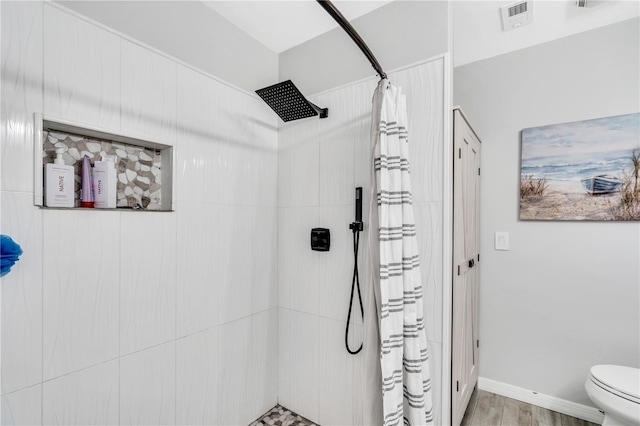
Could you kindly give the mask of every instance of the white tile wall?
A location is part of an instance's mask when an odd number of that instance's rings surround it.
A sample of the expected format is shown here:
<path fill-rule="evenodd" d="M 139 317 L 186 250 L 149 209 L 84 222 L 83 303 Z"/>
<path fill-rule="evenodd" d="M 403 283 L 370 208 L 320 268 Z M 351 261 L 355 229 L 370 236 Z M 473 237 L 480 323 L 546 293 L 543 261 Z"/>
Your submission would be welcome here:
<path fill-rule="evenodd" d="M 344 205 L 320 207 L 318 224 L 331 230 L 331 244 L 330 251 L 318 253 L 319 262 L 317 287 L 318 291 L 319 315 L 339 321 L 346 322 L 354 268 L 353 232 L 347 227 L 355 220 L 355 205 L 352 203 Z M 361 323 L 361 317 L 356 288 L 354 295 L 353 311 L 351 321 Z M 361 238 L 359 254 L 366 250 Z M 364 290 L 365 284 L 361 275 L 361 290 Z M 363 272 L 364 264 L 359 264 L 359 272 Z"/>
<path fill-rule="evenodd" d="M 42 242 L 42 212 L 34 207 L 32 194 L 7 192 L 3 191 L 1 199 L 2 212 L 1 223 L 1 233 L 9 236 L 20 245 L 24 253 L 13 267 L 10 273 L 2 278 L 2 381 L 1 386 L 3 394 L 34 385 L 42 381 L 42 259 L 43 255 Z"/>
<path fill-rule="evenodd" d="M 319 363 L 320 359 L 320 320 L 319 316 L 290 310 L 289 315 L 290 322 L 289 327 L 289 345 L 288 349 L 290 365 L 289 370 L 290 377 L 289 388 L 289 403 L 287 407 L 315 422 L 319 422 L 319 395 L 320 375 L 328 373 L 323 369 L 321 370 Z"/>
<path fill-rule="evenodd" d="M 221 365 L 218 356 L 220 350 L 219 345 L 218 326 L 207 330 L 196 333 L 176 341 L 176 423 L 183 425 L 210 425 L 219 424 L 218 406 L 219 392 L 226 391 L 219 386 L 219 377 Z"/>
<path fill-rule="evenodd" d="M 343 425 L 354 424 L 354 375 L 353 364 L 356 358 L 346 352 L 344 344 L 346 322 L 323 318 L 319 318 L 320 333 L 318 337 L 319 343 L 319 369 L 318 408 L 318 420 L 321 425 Z M 360 344 L 353 344 L 351 349 L 356 349 Z"/>
<path fill-rule="evenodd" d="M 278 327 L 277 331 L 278 341 L 278 364 L 277 377 L 278 393 L 278 403 L 286 407 L 290 407 L 291 397 L 291 372 L 292 356 L 291 349 L 292 345 L 291 332 L 291 310 L 280 307 L 278 310 Z"/>
<path fill-rule="evenodd" d="M 244 384 L 247 390 L 247 404 L 245 408 L 248 414 L 255 413 L 264 413 L 277 404 L 278 332 L 278 308 L 273 308 L 250 317 L 251 323 L 250 357 L 249 362 L 248 379 Z M 223 392 L 224 388 L 218 391 Z"/>
<path fill-rule="evenodd" d="M 175 145 L 176 101 L 176 80 L 177 66 L 175 62 L 156 54 L 129 41 L 121 40 L 121 122 L 122 130 L 129 133 L 145 135 L 155 141 Z"/>
<path fill-rule="evenodd" d="M 256 210 L 248 206 L 226 206 L 220 206 L 220 214 L 218 222 L 219 243 L 219 249 L 216 275 L 219 281 L 219 301 L 220 323 L 222 324 L 237 320 L 251 314 L 251 299 L 252 271 L 249 262 L 253 237 L 252 232 L 257 214 Z"/>
<path fill-rule="evenodd" d="M 45 4 L 44 9 L 44 109 L 45 114 L 107 129 L 120 129 L 120 98 L 121 92 L 120 39 L 116 36 L 68 14 L 55 7 Z"/>
<path fill-rule="evenodd" d="M 250 378 L 250 374 L 247 367 L 250 363 L 252 351 L 258 349 L 253 347 L 251 336 L 251 317 L 247 317 L 219 326 L 219 362 L 224 367 L 219 370 L 219 389 L 223 391 L 218 394 L 219 414 L 220 424 L 248 424 L 257 417 L 252 413 L 245 411 L 247 406 L 250 402 L 249 397 L 249 390 L 247 384 Z"/>
<path fill-rule="evenodd" d="M 1 423 L 8 426 L 19 425 L 30 426 L 42 423 L 42 385 L 37 385 L 31 387 L 25 388 L 16 392 L 7 394 L 2 396 Z"/>
<path fill-rule="evenodd" d="M 249 287 L 251 306 L 251 312 L 259 312 L 278 307 L 277 257 L 278 247 L 278 209 L 274 207 L 259 207 L 252 207 L 255 220 L 251 229 L 252 237 L 249 243 L 252 247 L 251 258 L 251 270 L 252 276 Z"/>
<path fill-rule="evenodd" d="M 0 189 L 7 190 L 29 192 L 33 191 L 33 112 L 43 112 L 42 78 L 43 50 L 43 36 L 42 21 L 43 5 L 38 2 L 10 2 L 2 8 L 1 25 L 2 31 L 1 50 L 2 88 L 0 134 L 2 158 L 11 158 L 12 161 L 4 162 L 0 174 Z"/>
<path fill-rule="evenodd" d="M 119 403 L 118 397 L 119 393 L 119 361 L 115 360 L 72 373 L 44 383 L 43 388 L 43 424 L 81 424 L 118 425 Z"/>
<path fill-rule="evenodd" d="M 444 122 L 443 118 L 444 86 L 443 82 L 444 68 L 444 61 L 440 59 L 415 67 L 391 74 L 389 77 L 393 84 L 403 88 L 403 92 L 407 97 L 407 107 L 409 127 L 410 153 L 412 184 L 412 189 L 415 203 L 430 201 L 442 202 L 443 151 L 444 143 L 435 143 L 443 140 Z"/>
<path fill-rule="evenodd" d="M 277 402 L 277 119 L 255 95 L 244 93 L 83 20 L 48 2 L 2 2 L 2 144 L 2 232 L 13 236 L 26 251 L 9 275 L 2 278 L 2 424 L 221 424 L 248 424 Z M 176 147 L 178 211 L 169 213 L 40 209 L 33 206 L 33 112 L 43 113 L 109 130 L 131 132 L 146 139 L 172 143 Z M 233 402 L 219 409 L 218 394 Z"/>
<path fill-rule="evenodd" d="M 220 249 L 220 206 L 207 203 L 191 203 L 186 202 L 178 204 L 177 217 L 177 284 L 177 334 L 179 338 L 195 332 L 204 330 L 218 325 L 219 317 L 219 288 L 216 277 L 219 277 L 220 269 L 219 255 Z"/>
<path fill-rule="evenodd" d="M 370 129 L 371 101 L 376 83 L 373 79 L 310 97 L 313 103 L 329 107 L 329 120 L 312 119 L 282 125 L 280 130 L 279 167 L 278 265 L 280 314 L 279 396 L 281 403 L 322 424 L 366 424 L 372 420 L 365 411 L 364 399 L 371 399 L 372 392 L 379 391 L 365 385 L 367 374 L 363 353 L 354 357 L 348 356 L 344 344 L 344 331 L 351 287 L 353 260 L 352 233 L 347 227 L 354 219 L 355 186 L 363 186 L 365 232 L 361 234 L 359 265 L 363 296 L 366 297 L 366 253 L 371 154 L 369 135 Z M 439 360 L 442 338 L 442 189 L 444 97 L 443 86 L 443 60 L 436 60 L 391 74 L 389 79 L 407 94 L 412 181 L 424 287 L 427 336 L 430 347 L 438 348 L 438 353 L 433 355 L 434 401 L 439 406 L 441 364 Z M 327 253 L 312 252 L 309 247 L 309 231 L 314 226 L 331 228 L 332 249 Z M 356 297 L 352 317 L 353 347 L 358 348 L 363 330 Z M 309 351 L 318 347 L 318 355 Z M 320 333 L 316 339 L 312 333 Z"/>
<path fill-rule="evenodd" d="M 175 424 L 176 418 L 176 345 L 175 341 L 154 347 L 120 358 L 120 388 L 119 392 L 120 408 L 119 421 L 121 425 L 170 425 Z"/>
<path fill-rule="evenodd" d="M 120 247 L 119 252 L 121 269 L 120 274 L 120 356 L 176 339 L 176 293 L 177 289 L 176 272 L 176 213 L 150 213 L 128 212 L 122 215 L 119 231 Z"/>
<path fill-rule="evenodd" d="M 16 236 L 26 253 L 2 285 L 2 424 L 39 424 L 49 422 L 108 424 L 249 423 L 277 401 L 324 425 L 358 423 L 363 418 L 361 358 L 345 355 L 343 336 L 350 285 L 351 243 L 348 225 L 353 219 L 354 186 L 363 186 L 368 200 L 370 103 L 375 81 L 359 83 L 313 97 L 319 105 L 331 108 L 329 120 L 311 119 L 279 126 L 278 119 L 260 100 L 149 51 L 47 3 L 2 2 L 2 231 Z M 32 206 L 32 113 L 43 111 L 47 114 L 107 129 L 132 131 L 152 139 L 176 141 L 178 212 L 160 213 L 41 210 Z M 409 94 L 415 201 L 421 239 L 426 298 L 440 300 L 442 177 L 442 60 L 396 72 L 391 79 Z M 440 305 L 427 306 L 435 397 L 439 401 Z M 311 227 L 329 227 L 333 234 L 333 252 L 322 253 L 309 250 L 309 234 Z M 355 319 L 353 341 L 355 346 L 363 330 Z"/>
<path fill-rule="evenodd" d="M 279 212 L 280 219 L 278 226 L 280 230 L 279 251 L 280 262 L 279 277 L 279 292 L 280 306 L 318 315 L 319 306 L 319 278 L 321 263 L 326 253 L 310 250 L 310 232 L 312 228 L 323 227 L 318 217 L 319 207 L 292 207 L 290 208 L 281 208 Z"/>
<path fill-rule="evenodd" d="M 121 225 L 119 213 L 108 211 L 52 210 L 44 210 L 43 233 L 43 275 L 44 279 L 43 294 L 43 379 L 47 380 L 118 357 L 119 318 L 118 313 L 120 267 L 118 231 Z"/>

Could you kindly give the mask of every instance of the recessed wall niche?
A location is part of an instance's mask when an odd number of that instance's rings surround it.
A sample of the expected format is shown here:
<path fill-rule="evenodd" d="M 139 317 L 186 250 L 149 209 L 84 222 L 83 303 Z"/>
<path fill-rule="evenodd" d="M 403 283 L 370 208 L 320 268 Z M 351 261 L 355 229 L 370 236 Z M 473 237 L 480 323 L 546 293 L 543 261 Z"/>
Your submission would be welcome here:
<path fill-rule="evenodd" d="M 51 119 L 36 113 L 35 118 L 34 183 L 34 204 L 45 208 L 44 203 L 44 186 L 43 169 L 46 164 L 53 163 L 56 156 L 56 148 L 63 150 L 64 164 L 74 166 L 74 188 L 75 208 L 80 209 L 80 200 L 82 173 L 82 160 L 86 154 L 92 163 L 110 156 L 116 159 L 115 164 L 117 180 L 117 191 L 116 208 L 137 211 L 174 211 L 174 175 L 173 146 L 150 141 L 129 135 L 118 134 L 56 119 Z"/>

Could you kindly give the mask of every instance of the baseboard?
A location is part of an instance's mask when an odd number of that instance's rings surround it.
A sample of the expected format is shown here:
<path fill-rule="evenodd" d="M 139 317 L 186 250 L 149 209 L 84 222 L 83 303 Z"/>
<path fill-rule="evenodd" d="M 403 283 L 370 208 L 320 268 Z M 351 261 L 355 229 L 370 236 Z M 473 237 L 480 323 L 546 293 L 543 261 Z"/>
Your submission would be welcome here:
<path fill-rule="evenodd" d="M 604 416 L 598 409 L 537 392 L 482 377 L 478 377 L 478 388 L 483 390 L 544 408 L 601 425 L 603 421 Z"/>

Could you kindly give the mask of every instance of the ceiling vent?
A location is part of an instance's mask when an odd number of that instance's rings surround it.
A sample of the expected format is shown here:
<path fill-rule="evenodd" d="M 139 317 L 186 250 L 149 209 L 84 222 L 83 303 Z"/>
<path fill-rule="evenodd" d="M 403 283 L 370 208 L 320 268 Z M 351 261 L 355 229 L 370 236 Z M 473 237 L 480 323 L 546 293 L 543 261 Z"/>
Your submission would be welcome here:
<path fill-rule="evenodd" d="M 520 1 L 513 3 L 501 7 L 502 22 L 503 24 L 503 30 L 506 31 L 531 23 L 533 20 L 533 1 Z"/>

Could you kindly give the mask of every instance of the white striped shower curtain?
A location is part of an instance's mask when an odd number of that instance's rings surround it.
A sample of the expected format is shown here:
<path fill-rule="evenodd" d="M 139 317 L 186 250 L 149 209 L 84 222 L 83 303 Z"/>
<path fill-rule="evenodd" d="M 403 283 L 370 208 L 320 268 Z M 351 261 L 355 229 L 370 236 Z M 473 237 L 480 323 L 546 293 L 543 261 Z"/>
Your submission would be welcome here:
<path fill-rule="evenodd" d="M 381 383 L 382 387 L 383 422 L 385 426 L 401 425 L 433 425 L 433 409 L 423 308 L 422 287 L 409 171 L 406 99 L 399 88 L 392 85 L 385 79 L 379 83 L 373 98 L 372 136 L 374 171 L 372 175 L 369 238 L 371 273 L 371 283 L 375 296 L 379 322 Z"/>

